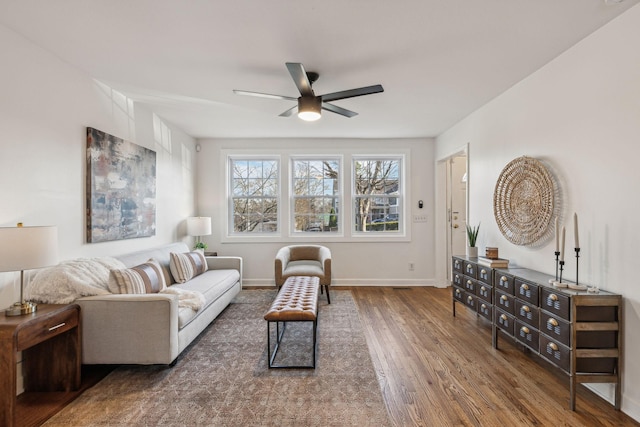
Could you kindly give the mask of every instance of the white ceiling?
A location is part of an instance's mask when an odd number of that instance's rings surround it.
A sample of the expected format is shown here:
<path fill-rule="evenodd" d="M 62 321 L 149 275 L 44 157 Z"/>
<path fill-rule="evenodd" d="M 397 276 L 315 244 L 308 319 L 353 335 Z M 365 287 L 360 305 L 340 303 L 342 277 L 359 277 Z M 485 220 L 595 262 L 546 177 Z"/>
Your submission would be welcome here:
<path fill-rule="evenodd" d="M 155 113 L 195 137 L 344 137 L 355 138 L 435 136 L 533 72 L 640 0 L 502 0 L 129 0 L 0 0 L 0 23 L 131 98 L 147 104 Z M 307 70 L 321 73 L 313 89 L 319 94 L 382 83 L 383 93 L 333 102 L 360 114 L 350 119 L 325 111 L 318 122 L 307 123 L 294 116 L 285 119 L 277 115 L 293 106 L 293 102 L 234 95 L 232 89 L 239 89 L 298 97 L 297 91 L 284 62 L 302 62 Z"/>

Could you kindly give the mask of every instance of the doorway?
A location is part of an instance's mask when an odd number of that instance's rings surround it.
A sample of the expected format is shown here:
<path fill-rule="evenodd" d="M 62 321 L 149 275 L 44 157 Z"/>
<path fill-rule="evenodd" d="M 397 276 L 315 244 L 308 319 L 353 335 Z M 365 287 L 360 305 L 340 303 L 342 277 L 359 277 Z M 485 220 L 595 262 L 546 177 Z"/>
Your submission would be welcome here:
<path fill-rule="evenodd" d="M 438 203 L 440 214 L 438 215 L 441 219 L 438 223 L 439 232 L 436 233 L 443 237 L 439 241 L 445 246 L 438 252 L 444 256 L 438 257 L 437 261 L 440 265 L 437 270 L 445 269 L 446 275 L 447 286 L 451 281 L 451 255 L 464 255 L 466 251 L 466 227 L 468 215 L 468 190 L 469 182 L 468 165 L 469 161 L 468 152 L 468 147 L 463 147 L 461 150 L 443 159 L 438 162 L 439 187 L 438 191 L 440 203 Z"/>

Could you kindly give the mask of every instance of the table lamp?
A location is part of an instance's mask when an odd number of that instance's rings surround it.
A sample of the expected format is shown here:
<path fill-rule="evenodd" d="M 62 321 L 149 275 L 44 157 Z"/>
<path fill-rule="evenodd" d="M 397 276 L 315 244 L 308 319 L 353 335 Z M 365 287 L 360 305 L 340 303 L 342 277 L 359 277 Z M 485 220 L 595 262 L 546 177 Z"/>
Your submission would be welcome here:
<path fill-rule="evenodd" d="M 195 249 L 205 249 L 208 247 L 203 243 L 201 241 L 201 236 L 211 235 L 211 217 L 188 217 L 187 220 L 187 231 L 188 235 L 196 237 Z"/>
<path fill-rule="evenodd" d="M 15 227 L 0 227 L 0 272 L 21 271 L 20 282 L 20 301 L 15 303 L 5 311 L 5 316 L 17 316 L 35 312 L 37 307 L 35 303 L 25 301 L 23 296 L 24 290 L 24 271 L 54 265 L 58 263 L 58 250 L 57 227 L 53 226 L 37 226 L 23 227 L 21 222 Z"/>

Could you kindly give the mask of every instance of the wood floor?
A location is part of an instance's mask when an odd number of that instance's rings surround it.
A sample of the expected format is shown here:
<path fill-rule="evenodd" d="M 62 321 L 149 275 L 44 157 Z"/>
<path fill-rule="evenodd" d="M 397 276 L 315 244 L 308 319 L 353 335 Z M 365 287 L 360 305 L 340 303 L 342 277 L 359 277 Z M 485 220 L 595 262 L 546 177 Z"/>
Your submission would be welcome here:
<path fill-rule="evenodd" d="M 383 396 L 393 425 L 398 426 L 616 426 L 635 426 L 639 424 L 581 385 L 578 389 L 575 412 L 569 410 L 569 377 L 536 356 L 525 352 L 504 335 L 499 338 L 499 349 L 492 348 L 490 324 L 461 305 L 456 307 L 456 317 L 452 317 L 451 289 L 425 288 L 396 288 L 352 287 L 351 290 L 358 308 L 374 365 L 381 383 Z"/>

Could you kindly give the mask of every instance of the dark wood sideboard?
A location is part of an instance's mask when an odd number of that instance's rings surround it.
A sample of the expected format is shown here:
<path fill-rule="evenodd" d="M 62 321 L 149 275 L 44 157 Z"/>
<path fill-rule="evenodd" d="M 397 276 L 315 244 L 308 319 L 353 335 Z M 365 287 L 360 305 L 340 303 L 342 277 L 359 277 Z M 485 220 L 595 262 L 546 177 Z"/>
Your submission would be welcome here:
<path fill-rule="evenodd" d="M 575 410 L 576 385 L 580 383 L 615 383 L 615 408 L 619 411 L 621 400 L 621 369 L 623 320 L 621 295 L 601 290 L 597 293 L 555 287 L 548 282 L 553 277 L 537 271 L 524 268 L 489 268 L 479 263 L 477 258 L 454 256 L 452 260 L 452 293 L 453 313 L 455 317 L 456 303 L 461 303 L 488 321 L 492 328 L 492 346 L 497 349 L 499 336 L 507 337 L 565 372 L 570 377 L 570 409 Z"/>

